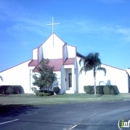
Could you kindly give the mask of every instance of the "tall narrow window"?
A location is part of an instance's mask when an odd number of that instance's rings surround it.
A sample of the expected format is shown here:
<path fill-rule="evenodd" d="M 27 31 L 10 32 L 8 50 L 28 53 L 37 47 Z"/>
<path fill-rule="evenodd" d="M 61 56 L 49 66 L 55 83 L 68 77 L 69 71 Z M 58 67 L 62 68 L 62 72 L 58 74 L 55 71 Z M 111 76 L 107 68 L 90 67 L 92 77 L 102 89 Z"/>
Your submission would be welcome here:
<path fill-rule="evenodd" d="M 72 87 L 72 73 L 68 73 L 69 81 L 69 88 Z"/>

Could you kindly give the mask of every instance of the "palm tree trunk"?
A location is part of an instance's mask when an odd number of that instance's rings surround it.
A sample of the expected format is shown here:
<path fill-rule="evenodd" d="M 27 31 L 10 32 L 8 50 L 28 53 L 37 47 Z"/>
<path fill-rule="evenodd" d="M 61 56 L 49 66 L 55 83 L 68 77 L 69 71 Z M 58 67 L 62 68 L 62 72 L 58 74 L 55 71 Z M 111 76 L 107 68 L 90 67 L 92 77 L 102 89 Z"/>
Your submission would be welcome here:
<path fill-rule="evenodd" d="M 96 97 L 96 70 L 95 66 L 93 71 L 94 81 L 94 94 Z"/>

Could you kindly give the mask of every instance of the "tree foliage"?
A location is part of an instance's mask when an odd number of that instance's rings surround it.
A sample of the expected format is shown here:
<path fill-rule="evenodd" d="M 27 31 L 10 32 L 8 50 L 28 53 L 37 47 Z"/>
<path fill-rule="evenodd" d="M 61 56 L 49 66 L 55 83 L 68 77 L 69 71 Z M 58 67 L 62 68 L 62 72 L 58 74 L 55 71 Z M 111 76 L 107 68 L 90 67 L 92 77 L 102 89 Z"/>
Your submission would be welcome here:
<path fill-rule="evenodd" d="M 49 59 L 43 59 L 40 63 L 39 67 L 37 69 L 39 74 L 37 75 L 36 73 L 33 77 L 35 81 L 34 80 L 33 84 L 36 85 L 41 89 L 43 88 L 44 89 L 51 89 L 52 87 L 53 82 L 56 80 L 56 76 L 54 72 L 53 74 L 53 67 L 51 67 L 47 64 L 49 64 Z"/>
<path fill-rule="evenodd" d="M 102 67 L 101 66 L 101 61 L 99 57 L 99 53 L 89 53 L 88 55 L 81 58 L 79 62 L 80 66 L 82 63 L 82 66 L 80 72 L 80 74 L 83 70 L 86 74 L 87 71 L 93 70 L 94 82 L 94 93 L 96 97 L 96 72 L 97 70 L 101 70 L 105 72 L 103 73 L 106 74 L 106 69 Z"/>

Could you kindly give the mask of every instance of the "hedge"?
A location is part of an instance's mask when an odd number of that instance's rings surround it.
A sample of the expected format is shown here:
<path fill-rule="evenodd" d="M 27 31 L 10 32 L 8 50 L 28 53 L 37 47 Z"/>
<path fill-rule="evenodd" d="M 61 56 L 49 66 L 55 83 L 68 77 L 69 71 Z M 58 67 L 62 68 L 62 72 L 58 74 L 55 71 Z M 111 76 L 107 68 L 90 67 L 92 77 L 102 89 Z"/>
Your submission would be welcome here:
<path fill-rule="evenodd" d="M 99 86 L 96 86 L 96 93 L 98 94 L 102 94 L 103 95 L 104 94 L 115 95 L 119 94 L 119 91 L 117 86 L 115 85 L 103 85 Z M 88 85 L 90 86 L 84 86 L 84 91 L 88 94 L 94 94 L 94 86 L 90 85 L 92 86 Z"/>
<path fill-rule="evenodd" d="M 24 93 L 24 90 L 22 86 L 18 85 L 1 85 L 0 88 L 0 94 L 20 94 Z"/>
<path fill-rule="evenodd" d="M 58 94 L 60 92 L 60 88 L 58 87 L 54 87 L 53 89 L 54 93 Z"/>
<path fill-rule="evenodd" d="M 35 91 L 36 96 L 50 96 L 52 94 L 50 93 L 45 93 L 38 90 Z"/>

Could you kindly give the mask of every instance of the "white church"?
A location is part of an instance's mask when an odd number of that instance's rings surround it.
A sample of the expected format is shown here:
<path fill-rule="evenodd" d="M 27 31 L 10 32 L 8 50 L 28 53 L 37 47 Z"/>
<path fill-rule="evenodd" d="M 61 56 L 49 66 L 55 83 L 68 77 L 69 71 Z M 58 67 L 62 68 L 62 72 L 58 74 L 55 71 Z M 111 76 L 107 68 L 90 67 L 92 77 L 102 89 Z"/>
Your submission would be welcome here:
<path fill-rule="evenodd" d="M 46 58 L 50 59 L 49 66 L 54 67 L 54 73 L 56 73 L 57 77 L 58 86 L 61 90 L 60 93 L 84 93 L 84 86 L 87 85 L 92 85 L 94 84 L 93 77 L 93 72 L 89 70 L 86 74 L 84 73 L 79 74 L 81 67 L 79 64 L 79 61 L 82 56 L 81 54 L 77 52 L 77 48 L 68 44 L 63 41 L 54 33 L 52 33 L 46 40 L 45 42 L 36 48 L 33 49 L 32 53 L 32 57 L 30 60 L 26 61 L 6 70 L 0 72 L 0 76 L 2 76 L 3 80 L 0 84 L 1 85 L 20 85 L 24 88 L 24 92 L 27 93 L 32 93 L 32 88 L 37 86 L 33 86 L 33 75 L 37 73 L 37 68 L 42 58 Z M 100 65 L 105 68 L 106 68 L 107 72 L 105 76 L 103 72 L 99 71 L 97 73 L 97 77 L 96 84 L 98 85 L 102 84 L 117 85 L 118 88 L 120 93 L 129 93 L 130 91 L 130 78 L 129 73 L 125 70 L 114 67 L 104 64 Z"/>

